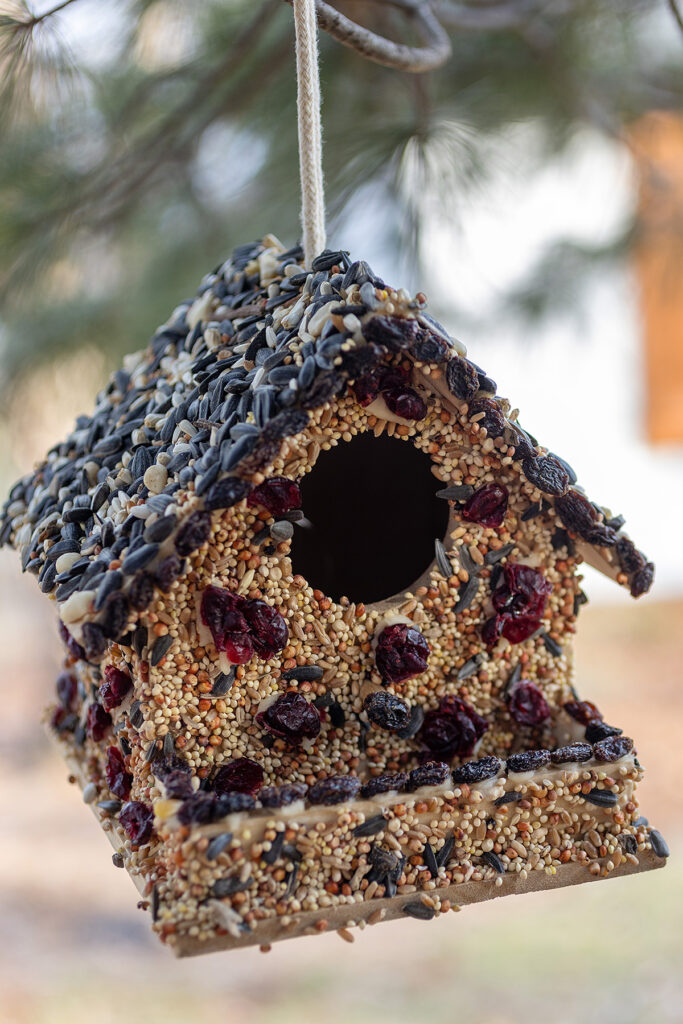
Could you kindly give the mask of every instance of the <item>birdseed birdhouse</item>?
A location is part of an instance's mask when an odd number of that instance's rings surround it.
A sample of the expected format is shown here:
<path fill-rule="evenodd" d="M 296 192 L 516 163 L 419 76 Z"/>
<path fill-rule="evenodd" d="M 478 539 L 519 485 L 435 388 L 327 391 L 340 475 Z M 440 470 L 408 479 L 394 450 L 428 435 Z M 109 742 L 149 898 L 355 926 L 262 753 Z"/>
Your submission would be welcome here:
<path fill-rule="evenodd" d="M 428 920 L 472 901 L 644 870 L 665 863 L 666 843 L 639 814 L 635 791 L 643 773 L 632 741 L 573 689 L 572 644 L 582 604 L 581 562 L 591 562 L 638 598 L 651 587 L 653 567 L 622 530 L 623 520 L 588 499 L 569 465 L 526 432 L 492 380 L 427 312 L 425 297 L 394 290 L 344 252 L 325 252 L 305 271 L 300 248 L 287 251 L 272 237 L 242 248 L 203 280 L 196 298 L 178 306 L 144 351 L 129 356 L 67 439 L 13 489 L 3 511 L 0 539 L 14 546 L 58 611 L 65 659 L 47 721 L 84 795 L 150 908 L 155 931 L 179 956 L 337 929 L 348 940 L 351 929 L 402 916 Z"/>

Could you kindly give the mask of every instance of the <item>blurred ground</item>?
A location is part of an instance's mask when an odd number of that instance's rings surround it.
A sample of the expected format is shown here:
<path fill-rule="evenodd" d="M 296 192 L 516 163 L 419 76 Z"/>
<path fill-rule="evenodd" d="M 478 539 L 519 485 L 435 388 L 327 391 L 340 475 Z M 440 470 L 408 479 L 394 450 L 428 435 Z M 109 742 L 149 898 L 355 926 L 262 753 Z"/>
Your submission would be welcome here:
<path fill-rule="evenodd" d="M 0 1024 L 108 1024 L 125 1019 L 133 1024 L 208 1024 L 218 1019 L 234 1024 L 409 1022 L 467 1020 L 469 1024 L 512 1024 L 541 1021 L 547 1024 L 670 1024 L 683 1021 L 683 955 L 679 938 L 683 921 L 683 745 L 680 664 L 683 651 L 683 604 L 645 601 L 615 608 L 588 606 L 582 614 L 578 674 L 579 691 L 597 702 L 608 718 L 634 734 L 647 774 L 641 793 L 642 810 L 664 834 L 673 852 L 666 869 L 630 879 L 499 901 L 466 909 L 431 923 L 399 922 L 358 933 L 353 947 L 332 935 L 277 945 L 266 958 L 255 949 L 177 962 L 150 935 L 146 915 L 135 909 L 137 894 L 124 872 L 112 867 L 110 847 L 44 738 L 38 719 L 56 671 L 53 611 L 30 578 L 20 577 L 11 553 L 0 556 L 0 637 L 3 653 L 0 741 Z"/>

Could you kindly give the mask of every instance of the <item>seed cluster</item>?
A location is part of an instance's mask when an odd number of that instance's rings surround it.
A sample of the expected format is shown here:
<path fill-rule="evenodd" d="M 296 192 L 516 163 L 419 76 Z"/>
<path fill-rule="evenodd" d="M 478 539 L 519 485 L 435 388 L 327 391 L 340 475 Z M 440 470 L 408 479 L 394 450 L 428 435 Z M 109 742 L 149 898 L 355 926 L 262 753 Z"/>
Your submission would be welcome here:
<path fill-rule="evenodd" d="M 243 248 L 204 280 L 197 298 L 178 307 L 144 352 L 131 356 L 98 398 L 94 416 L 78 418 L 73 434 L 12 490 L 0 521 L 0 542 L 11 541 L 59 607 L 66 658 L 49 721 L 80 770 L 88 798 L 126 839 L 126 867 L 146 879 L 161 934 L 207 935 L 218 927 L 234 935 L 264 918 L 425 890 L 427 902 L 406 903 L 406 914 L 433 917 L 441 906 L 430 890 L 517 869 L 510 853 L 529 831 L 535 842 L 525 858 L 535 871 L 584 858 L 577 837 L 576 800 L 602 808 L 609 863 L 614 863 L 617 838 L 634 814 L 632 742 L 594 716 L 582 726 L 562 709 L 573 696 L 571 642 L 583 597 L 578 569 L 586 543 L 594 545 L 619 582 L 642 594 L 651 582 L 652 568 L 609 513 L 588 502 L 567 462 L 536 445 L 489 378 L 426 312 L 424 298 L 388 288 L 363 262 L 351 263 L 346 252 L 324 253 L 307 273 L 299 252 L 269 240 Z M 435 559 L 418 584 L 377 606 L 330 598 L 296 572 L 296 534 L 306 520 L 299 484 L 328 450 L 366 432 L 416 446 L 430 460 L 438 494 L 450 507 L 447 534 L 434 539 Z M 511 797 L 517 817 L 509 837 L 505 793 L 474 790 L 494 825 L 470 808 L 469 783 L 495 788 L 506 772 L 526 775 Z M 557 842 L 523 814 L 558 801 Z M 381 846 L 369 842 L 364 800 L 382 802 Z M 267 808 L 280 808 L 283 818 L 267 818 L 261 848 L 252 847 Z M 549 771 L 560 772 L 551 797 L 538 795 Z M 605 788 L 602 762 L 615 762 L 614 780 Z M 425 784 L 438 787 L 423 800 L 417 793 Z"/>

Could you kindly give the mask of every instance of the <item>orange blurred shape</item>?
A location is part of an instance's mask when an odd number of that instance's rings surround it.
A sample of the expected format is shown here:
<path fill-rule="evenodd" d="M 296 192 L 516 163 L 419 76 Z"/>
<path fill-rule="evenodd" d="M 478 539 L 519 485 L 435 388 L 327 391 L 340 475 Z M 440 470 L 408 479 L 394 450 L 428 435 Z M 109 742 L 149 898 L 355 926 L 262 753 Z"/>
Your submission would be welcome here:
<path fill-rule="evenodd" d="M 648 438 L 655 443 L 683 441 L 683 116 L 668 112 L 652 112 L 638 122 L 631 133 L 639 174 L 639 228 L 634 247 L 634 258 L 640 287 L 645 347 L 646 391 L 646 428 Z"/>

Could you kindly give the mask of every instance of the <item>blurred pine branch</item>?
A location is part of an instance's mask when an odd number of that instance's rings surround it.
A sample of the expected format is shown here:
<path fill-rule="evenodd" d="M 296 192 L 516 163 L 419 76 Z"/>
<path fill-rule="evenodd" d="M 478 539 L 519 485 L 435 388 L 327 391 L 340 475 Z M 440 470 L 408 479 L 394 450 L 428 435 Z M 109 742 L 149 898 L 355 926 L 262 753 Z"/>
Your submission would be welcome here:
<path fill-rule="evenodd" d="M 279 0 L 112 0 L 67 0 L 33 10 L 26 2 L 0 3 L 0 232 L 1 366 L 6 382 L 58 352 L 95 342 L 115 358 L 140 342 L 231 246 L 274 229 L 288 243 L 298 236 L 298 181 L 291 9 Z M 437 72 L 418 78 L 372 65 L 324 36 L 322 42 L 326 174 L 331 238 L 344 243 L 344 221 L 356 201 L 372 199 L 373 228 L 405 251 L 413 270 L 425 280 L 429 267 L 417 268 L 425 209 L 449 215 L 491 175 L 490 146 L 512 125 L 529 125 L 535 131 L 539 163 L 562 151 L 582 124 L 619 138 L 629 123 L 652 107 L 680 109 L 683 82 L 676 47 L 660 46 L 662 6 L 652 0 L 556 0 L 552 5 L 535 0 L 443 0 L 434 6 L 452 36 L 453 58 Z M 596 263 L 624 251 L 621 238 L 599 249 L 559 243 L 529 281 L 506 298 L 507 308 L 532 317 L 557 307 Z M 338 7 L 375 30 L 409 42 L 405 21 L 386 3 L 350 0 Z"/>

